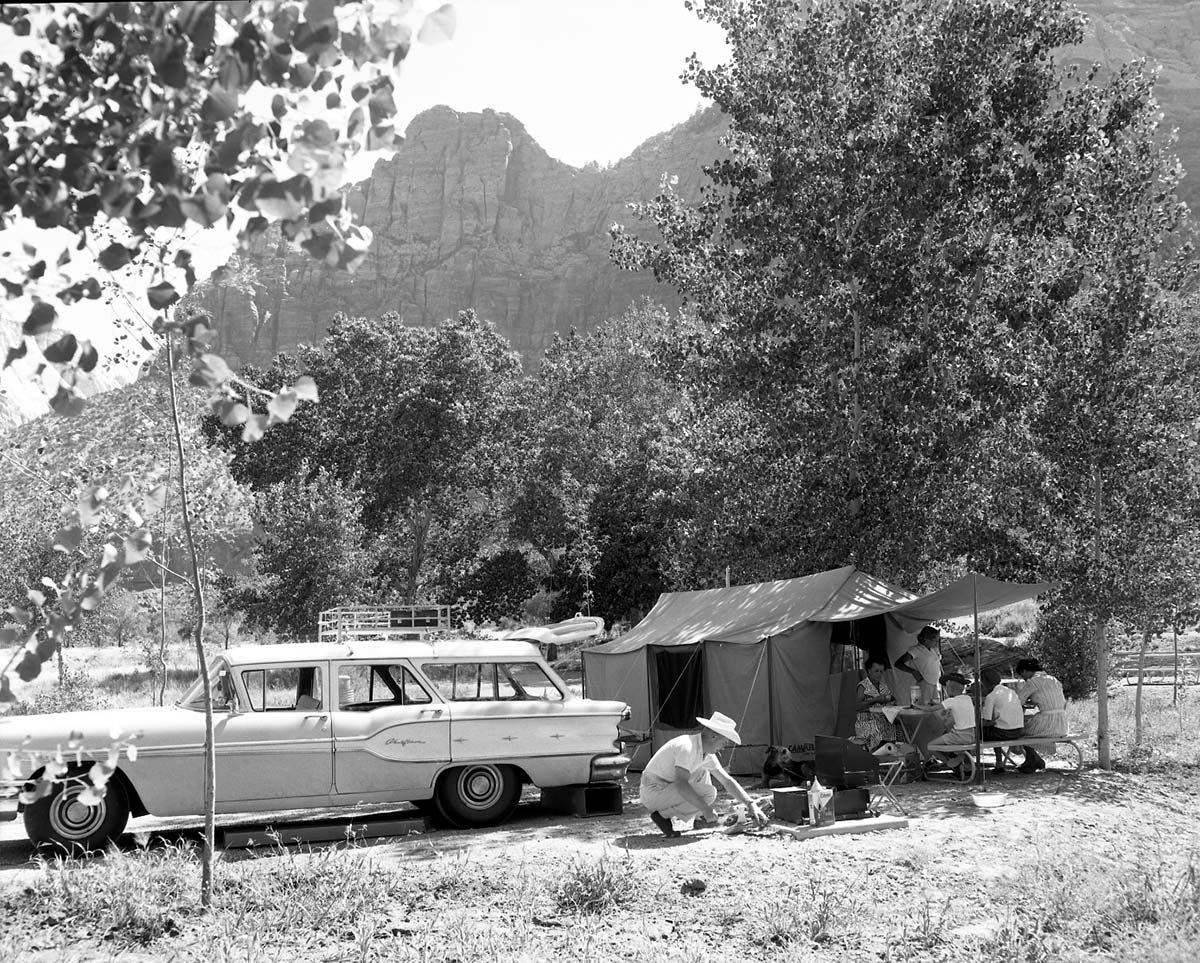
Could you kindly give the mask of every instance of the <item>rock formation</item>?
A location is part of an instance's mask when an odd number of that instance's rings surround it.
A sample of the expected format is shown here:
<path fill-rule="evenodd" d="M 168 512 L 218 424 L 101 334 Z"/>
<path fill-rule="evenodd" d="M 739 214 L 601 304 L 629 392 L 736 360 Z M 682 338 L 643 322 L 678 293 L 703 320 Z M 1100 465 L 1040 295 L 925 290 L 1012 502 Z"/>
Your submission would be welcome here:
<path fill-rule="evenodd" d="M 628 157 L 604 170 L 592 164 L 579 170 L 550 157 L 512 116 L 496 112 L 460 113 L 438 106 L 413 119 L 403 145 L 390 161 L 377 163 L 371 178 L 352 187 L 348 199 L 356 219 L 371 228 L 376 238 L 366 261 L 353 276 L 328 271 L 301 255 L 277 248 L 257 254 L 258 276 L 253 293 L 217 291 L 205 300 L 218 316 L 221 343 L 216 346 L 229 357 L 263 364 L 276 352 L 321 339 L 332 316 L 339 311 L 367 317 L 397 311 L 408 324 L 434 324 L 470 307 L 495 325 L 528 360 L 539 355 L 555 332 L 590 328 L 646 294 L 672 304 L 673 293 L 648 274 L 619 271 L 610 263 L 608 228 L 615 221 L 633 223 L 627 203 L 654 195 L 665 173 L 679 177 L 676 189 L 688 197 L 697 197 L 703 177 L 700 166 L 717 158 L 725 121 L 714 111 L 701 112 L 685 123 L 644 143 Z"/>

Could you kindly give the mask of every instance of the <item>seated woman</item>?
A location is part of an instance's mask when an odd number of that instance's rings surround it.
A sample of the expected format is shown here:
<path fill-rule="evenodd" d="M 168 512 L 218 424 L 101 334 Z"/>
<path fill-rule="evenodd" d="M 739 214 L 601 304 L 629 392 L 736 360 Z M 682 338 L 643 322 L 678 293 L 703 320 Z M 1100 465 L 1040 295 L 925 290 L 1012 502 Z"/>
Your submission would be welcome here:
<path fill-rule="evenodd" d="M 1002 684 L 1002 677 L 995 668 L 987 668 L 981 674 L 981 682 L 985 695 L 982 708 L 982 738 L 988 741 L 1014 741 L 1023 735 L 1024 717 L 1022 700 L 1013 690 Z M 1003 750 L 996 748 L 996 765 L 992 772 L 1005 773 Z"/>
<path fill-rule="evenodd" d="M 1024 736 L 1067 736 L 1066 701 L 1061 684 L 1056 678 L 1043 671 L 1040 662 L 1035 658 L 1026 658 L 1018 661 L 1015 669 L 1016 675 L 1023 680 L 1017 687 L 1018 696 L 1026 707 L 1037 708 L 1039 712 L 1024 719 Z M 1033 747 L 1024 745 L 1025 761 L 1018 769 L 1023 773 L 1031 773 L 1045 768 L 1045 762 Z"/>
<path fill-rule="evenodd" d="M 897 741 L 899 737 L 896 727 L 879 712 L 871 711 L 874 706 L 895 705 L 894 697 L 883 676 L 886 666 L 882 660 L 870 657 L 865 664 L 865 678 L 858 683 L 856 699 L 855 740 L 872 751 L 884 742 Z"/>
<path fill-rule="evenodd" d="M 719 712 L 714 712 L 711 718 L 697 718 L 702 728 L 698 733 L 677 736 L 664 744 L 647 763 L 641 778 L 640 802 L 650 813 L 651 820 L 668 838 L 680 835 L 672 826 L 672 818 L 692 818 L 698 815 L 714 825 L 718 818 L 714 808 L 717 791 L 710 778 L 715 775 L 736 799 L 746 805 L 749 814 L 760 827 L 768 821 L 762 811 L 746 792 L 721 765 L 715 754 L 726 746 L 742 744 L 734 720 Z"/>

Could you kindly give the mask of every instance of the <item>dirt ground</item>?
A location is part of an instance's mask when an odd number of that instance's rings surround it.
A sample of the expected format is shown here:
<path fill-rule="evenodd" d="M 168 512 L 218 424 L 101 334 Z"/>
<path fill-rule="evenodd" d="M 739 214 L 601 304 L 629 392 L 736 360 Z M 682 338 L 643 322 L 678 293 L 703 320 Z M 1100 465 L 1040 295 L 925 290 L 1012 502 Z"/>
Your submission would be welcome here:
<path fill-rule="evenodd" d="M 1013 950 L 1013 915 L 1035 914 L 1033 901 L 1064 898 L 1063 875 L 1073 899 L 1101 900 L 1131 873 L 1154 870 L 1168 884 L 1200 854 L 1200 781 L 1191 767 L 1151 776 L 1089 770 L 1075 777 L 1052 772 L 994 778 L 989 786 L 1010 793 L 1006 807 L 987 811 L 974 808 L 967 786 L 926 782 L 897 787 L 910 825 L 885 832 L 798 841 L 777 828 L 743 836 L 700 830 L 670 841 L 657 833 L 636 801 L 636 775 L 626 785 L 625 812 L 618 816 L 582 818 L 546 813 L 530 793 L 512 822 L 486 831 L 433 830 L 405 837 L 372 841 L 337 856 L 396 872 L 422 891 L 373 919 L 371 952 L 318 941 L 302 954 L 267 942 L 241 952 L 235 934 L 218 944 L 226 959 L 571 960 L 849 960 L 1068 959 L 1031 953 L 1023 942 Z M 172 939 L 148 947 L 124 948 L 94 929 L 36 925 L 0 941 L 0 955 L 15 960 L 152 959 L 213 959 L 213 938 L 196 922 Z M 556 884 L 607 863 L 624 903 L 594 915 L 572 913 L 553 897 Z M 37 877 L 30 847 L 7 830 L 0 844 L 0 888 L 21 887 Z M 1138 952 L 1138 961 L 1198 958 L 1190 929 L 1183 939 L 1156 934 L 1153 953 Z M 1106 953 L 1080 948 L 1079 958 L 1133 959 L 1111 945 Z M 223 873 L 249 857 L 233 849 L 223 856 Z M 264 870 L 291 857 L 281 854 L 254 860 Z M 131 827 L 143 834 L 155 824 L 137 819 Z M 195 835 L 174 829 L 165 838 Z M 1 925 L 25 928 L 9 917 Z"/>

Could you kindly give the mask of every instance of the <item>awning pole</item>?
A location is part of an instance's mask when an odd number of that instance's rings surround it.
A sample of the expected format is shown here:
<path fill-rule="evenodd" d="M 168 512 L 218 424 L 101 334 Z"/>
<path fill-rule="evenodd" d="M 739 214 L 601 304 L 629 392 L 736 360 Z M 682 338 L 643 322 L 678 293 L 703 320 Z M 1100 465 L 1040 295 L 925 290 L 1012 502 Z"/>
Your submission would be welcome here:
<path fill-rule="evenodd" d="M 981 734 L 982 722 L 982 693 L 980 644 L 979 637 L 977 575 L 972 572 L 974 645 L 975 665 L 975 712 L 977 721 L 975 745 L 976 765 L 975 781 L 981 783 L 985 782 L 984 769 L 984 762 L 982 758 L 982 738 Z"/>

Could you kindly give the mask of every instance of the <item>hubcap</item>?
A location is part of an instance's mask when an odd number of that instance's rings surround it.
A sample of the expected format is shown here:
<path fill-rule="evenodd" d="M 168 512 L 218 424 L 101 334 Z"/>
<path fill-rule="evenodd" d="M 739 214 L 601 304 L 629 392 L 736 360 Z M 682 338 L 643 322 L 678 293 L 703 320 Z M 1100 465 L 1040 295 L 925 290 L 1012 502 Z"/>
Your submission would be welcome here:
<path fill-rule="evenodd" d="M 71 786 L 63 789 L 54 800 L 50 808 L 50 824 L 55 834 L 64 839 L 81 839 L 88 836 L 101 826 L 105 817 L 105 807 L 103 803 L 95 806 L 89 806 L 79 801 L 78 797 L 83 790 L 81 786 Z"/>
<path fill-rule="evenodd" d="M 490 766 L 473 768 L 465 772 L 459 780 L 460 794 L 466 804 L 475 809 L 486 809 L 498 803 L 503 791 L 503 777 L 499 771 Z"/>

